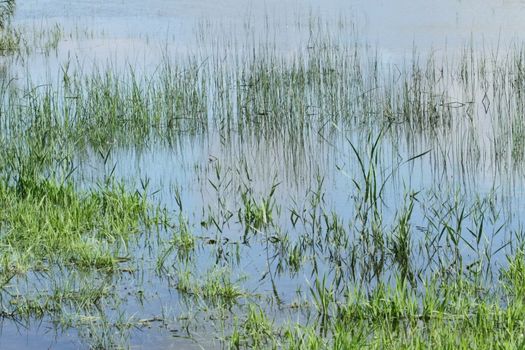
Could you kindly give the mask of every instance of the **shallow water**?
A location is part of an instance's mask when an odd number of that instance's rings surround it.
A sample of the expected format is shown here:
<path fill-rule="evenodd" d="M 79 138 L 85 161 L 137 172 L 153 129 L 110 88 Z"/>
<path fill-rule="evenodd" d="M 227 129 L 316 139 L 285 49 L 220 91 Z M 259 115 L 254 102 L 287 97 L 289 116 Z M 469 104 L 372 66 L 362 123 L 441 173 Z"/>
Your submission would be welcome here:
<path fill-rule="evenodd" d="M 477 53 L 487 52 L 496 59 L 525 38 L 525 5 L 519 1 L 445 1 L 430 3 L 407 1 L 307 1 L 215 1 L 30 1 L 19 2 L 14 23 L 31 32 L 59 24 L 62 33 L 56 47 L 36 50 L 25 57 L 5 58 L 6 76 L 14 77 L 17 88 L 60 82 L 63 67 L 70 64 L 71 70 L 87 74 L 97 67 L 126 71 L 130 66 L 139 73 L 152 74 L 166 57 L 183 60 L 192 55 L 205 59 L 214 55 L 249 48 L 235 43 L 272 43 L 281 55 L 288 57 L 307 48 L 312 39 L 309 23 L 320 19 L 323 30 L 345 42 L 355 42 L 367 53 L 378 56 L 385 65 L 400 65 L 413 59 L 414 47 L 421 56 L 434 52 L 438 58 L 456 59 L 470 46 Z M 95 150 L 77 157 L 79 167 L 74 176 L 81 186 L 90 187 L 114 169 L 114 175 L 134 188 L 147 179 L 153 200 L 160 202 L 172 213 L 178 211 L 174 193 L 179 189 L 186 216 L 194 233 L 204 242 L 219 238 L 226 244 L 203 243 L 197 251 L 195 261 L 188 267 L 197 280 L 215 265 L 228 267 L 243 289 L 257 294 L 256 302 L 264 304 L 277 321 L 305 319 L 304 313 L 288 307 L 302 297 L 296 289 L 306 290 L 314 273 L 309 262 L 296 274 L 277 274 L 270 280 L 266 273 L 276 270 L 277 261 L 269 259 L 267 247 L 256 239 L 248 244 L 242 241 L 242 229 L 235 217 L 222 224 L 220 235 L 215 228 L 200 224 L 210 213 L 220 215 L 222 210 L 231 210 L 235 215 L 239 205 L 239 190 L 249 186 L 258 198 L 268 194 L 274 184 L 278 183 L 275 199 L 284 214 L 276 218 L 277 226 L 292 235 L 309 228 L 293 228 L 287 215 L 292 207 L 308 207 L 312 189 L 322 177 L 326 208 L 333 208 L 343 220 L 351 220 L 354 186 L 352 180 L 360 174 L 347 136 L 361 146 L 368 127 L 349 129 L 332 128 L 325 132 L 314 128 L 307 129 L 301 142 L 278 133 L 270 137 L 239 133 L 224 141 L 212 122 L 211 129 L 199 134 L 181 134 L 171 146 L 154 142 L 144 147 L 114 146 L 106 163 Z M 454 128 L 440 130 L 434 138 L 403 130 L 396 136 L 386 137 L 381 148 L 382 179 L 389 178 L 384 201 L 385 222 L 393 218 L 404 195 L 409 190 L 447 192 L 462 188 L 460 196 L 469 199 L 494 193 L 503 211 L 511 218 L 508 230 L 521 227 L 524 185 L 521 170 L 513 168 L 513 159 L 499 159 L 493 150 L 494 128 L 478 103 L 476 128 L 469 121 L 453 119 Z M 155 270 L 162 244 L 145 237 L 137 244 L 135 272 L 118 277 L 107 283 L 117 286 L 116 301 L 108 302 L 104 314 L 112 324 L 121 319 L 144 321 L 140 327 L 131 327 L 127 340 L 131 348 L 212 348 L 221 346 L 217 334 L 231 326 L 231 318 L 218 325 L 208 320 L 218 312 L 214 307 L 184 300 L 174 287 L 180 261 L 172 255 L 167 259 L 165 272 L 158 277 Z M 16 349 L 43 347 L 65 349 L 85 346 L 75 330 L 56 331 L 51 318 L 21 329 L 13 321 L 3 320 L 0 349 Z M 266 304 L 273 294 L 272 282 L 278 286 L 279 297 L 285 306 Z M 451 101 L 460 100 L 467 94 L 450 86 Z M 45 290 L 41 282 L 30 277 L 28 289 Z M 398 168 L 398 163 L 429 150 L 428 154 Z M 320 258 L 320 269 L 328 269 L 330 263 Z M 505 238 L 494 238 L 494 251 Z M 209 182 L 225 184 L 219 192 Z M 168 230 L 158 235 L 167 240 L 172 233 Z M 495 220 L 488 229 L 499 227 L 501 221 Z M 217 200 L 222 197 L 225 202 L 221 208 Z M 473 147 L 478 156 L 470 159 Z M 93 336 L 83 334 L 84 340 Z"/>

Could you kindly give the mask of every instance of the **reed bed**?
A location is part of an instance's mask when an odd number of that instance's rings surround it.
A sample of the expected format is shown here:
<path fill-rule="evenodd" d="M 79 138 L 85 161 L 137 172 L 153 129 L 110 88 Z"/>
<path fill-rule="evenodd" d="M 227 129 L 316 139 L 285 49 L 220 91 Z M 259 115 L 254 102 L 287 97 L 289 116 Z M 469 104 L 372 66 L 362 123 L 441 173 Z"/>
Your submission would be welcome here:
<path fill-rule="evenodd" d="M 459 181 L 484 168 L 499 174 L 520 166 L 523 159 L 523 48 L 515 47 L 497 59 L 470 46 L 454 58 L 415 54 L 401 65 L 390 63 L 353 40 L 328 35 L 313 20 L 309 31 L 318 33 L 304 50 L 286 56 L 267 43 L 247 42 L 238 50 L 219 50 L 205 57 L 206 48 L 185 57 L 164 57 L 151 73 L 136 68 L 96 65 L 86 72 L 69 60 L 47 85 L 3 79 L 0 101 L 0 314 L 8 322 L 30 324 L 37 320 L 51 323 L 58 333 L 76 329 L 80 344 L 92 348 L 131 347 L 136 330 L 146 331 L 155 323 L 162 332 L 194 341 L 205 347 L 314 349 L 387 348 L 520 348 L 523 344 L 524 237 L 520 219 L 502 188 L 479 191 L 439 181 L 440 175 L 452 172 Z M 192 148 L 197 138 L 209 139 L 221 156 L 197 160 L 192 181 L 179 187 L 152 185 L 135 170 L 129 182 L 116 172 L 119 151 L 152 152 Z M 260 154 L 281 158 L 288 171 L 268 176 L 272 164 L 261 164 Z M 425 167 L 433 186 L 411 185 L 409 179 L 416 168 Z M 104 165 L 96 177 L 86 180 L 81 171 L 95 159 Z M 344 184 L 345 205 L 334 205 L 336 195 L 343 190 L 331 187 L 330 175 Z M 286 189 L 295 180 L 303 190 L 293 195 Z"/>

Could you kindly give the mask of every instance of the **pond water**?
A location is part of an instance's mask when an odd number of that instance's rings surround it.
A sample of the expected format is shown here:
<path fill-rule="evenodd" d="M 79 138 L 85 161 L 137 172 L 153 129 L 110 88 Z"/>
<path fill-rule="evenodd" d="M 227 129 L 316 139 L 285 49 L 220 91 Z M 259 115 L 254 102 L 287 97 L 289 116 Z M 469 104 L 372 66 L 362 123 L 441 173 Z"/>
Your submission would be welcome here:
<path fill-rule="evenodd" d="M 141 144 L 116 141 L 104 147 L 92 146 L 76 155 L 74 179 L 81 187 L 90 188 L 110 173 L 134 189 L 146 181 L 153 201 L 165 207 L 170 216 L 177 217 L 181 207 L 190 229 L 200 240 L 191 262 L 165 251 L 177 228 L 164 229 L 157 235 L 144 235 L 131 250 L 133 258 L 122 274 L 94 278 L 114 287 L 115 294 L 103 302 L 98 315 L 80 315 L 69 309 L 76 328 L 50 314 L 27 324 L 6 318 L 1 324 L 0 349 L 48 348 L 59 349 L 86 347 L 100 339 L 110 339 L 120 346 L 135 348 L 219 348 L 244 303 L 255 301 L 278 322 L 306 321 L 310 313 L 294 306 L 305 302 L 308 289 L 315 274 L 350 280 L 349 274 L 338 277 L 332 265 L 331 247 L 318 247 L 297 271 L 278 273 L 282 261 L 260 236 L 289 234 L 291 242 L 315 227 L 314 219 L 294 221 L 295 212 L 306 217 L 332 211 L 345 223 L 352 224 L 362 170 L 355 153 L 371 153 L 369 136 L 374 140 L 383 128 L 357 115 L 355 123 L 331 118 L 312 108 L 304 125 L 267 123 L 253 130 L 236 128 L 230 134 L 223 131 L 221 110 L 210 97 L 207 126 L 204 131 L 180 132 L 168 141 L 162 137 Z M 157 78 L 159 69 L 167 60 L 184 64 L 193 58 L 203 64 L 218 61 L 202 74 L 232 74 L 251 53 L 263 56 L 265 44 L 281 63 L 309 53 L 314 41 L 335 38 L 326 45 L 355 48 L 364 61 L 376 60 L 386 84 L 396 90 L 404 85 L 390 81 L 396 69 L 413 78 L 412 64 L 433 57 L 441 69 L 459 66 L 472 57 L 486 59 L 489 72 L 499 65 L 511 68 L 514 52 L 525 38 L 525 5 L 522 1 L 454 0 L 435 2 L 406 0 L 386 1 L 289 0 L 243 1 L 159 1 L 87 1 L 29 0 L 18 3 L 13 23 L 30 37 L 28 46 L 37 47 L 26 54 L 2 58 L 6 78 L 22 91 L 36 87 L 59 85 L 68 69 L 75 78 L 107 70 L 126 76 L 131 68 L 136 75 Z M 480 73 L 475 84 L 452 78 L 436 84 L 437 105 L 450 115 L 445 125 L 425 128 L 394 122 L 380 140 L 377 160 L 363 159 L 366 169 L 375 163 L 377 184 L 381 184 L 381 208 L 384 222 L 394 221 L 408 193 L 421 192 L 421 205 L 414 211 L 415 241 L 423 240 L 425 219 L 432 204 L 456 198 L 459 203 L 484 203 L 479 210 L 489 213 L 491 205 L 498 208 L 485 225 L 491 252 L 499 251 L 522 226 L 520 215 L 524 209 L 523 154 L 516 96 L 485 86 Z M 211 303 L 193 300 L 175 287 L 186 272 L 196 280 L 205 280 L 210 274 L 234 281 L 248 295 L 242 304 L 229 306 L 227 312 Z M 275 203 L 274 223 L 270 230 L 256 229 L 246 233 L 242 220 L 242 191 L 252 194 L 257 201 L 269 198 Z M 59 271 L 21 278 L 16 283 L 20 290 L 38 293 L 72 278 L 79 286 L 92 280 Z M 208 94 L 219 97 L 220 87 L 212 86 L 210 77 Z M 490 263 L 497 267 L 504 263 L 503 252 Z M 498 123 L 505 117 L 517 119 L 507 127 Z M 415 264 L 426 259 L 421 251 L 413 256 Z M 323 204 L 313 204 L 318 187 Z M 465 252 L 465 260 L 476 261 L 476 254 Z M 374 62 L 366 64 L 363 76 L 372 71 Z M 476 227 L 476 209 L 472 209 L 471 226 Z M 348 62 L 346 51 L 335 58 Z M 388 97 L 389 91 L 380 91 L 376 97 Z M 462 75 L 451 71 L 451 78 Z M 112 334 L 97 334 L 101 329 Z"/>

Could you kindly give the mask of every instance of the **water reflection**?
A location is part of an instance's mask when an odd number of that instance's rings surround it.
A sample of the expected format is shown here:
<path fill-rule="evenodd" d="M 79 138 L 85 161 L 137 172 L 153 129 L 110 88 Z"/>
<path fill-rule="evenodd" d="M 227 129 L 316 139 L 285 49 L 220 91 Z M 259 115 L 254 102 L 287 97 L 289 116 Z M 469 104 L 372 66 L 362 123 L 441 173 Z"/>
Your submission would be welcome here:
<path fill-rule="evenodd" d="M 70 345 L 66 338 L 79 336 L 91 345 L 105 336 L 95 333 L 104 325 L 120 334 L 111 339 L 140 346 L 153 342 L 158 346 L 193 346 L 190 336 L 208 346 L 218 346 L 206 336 L 221 326 L 204 322 L 212 316 L 230 322 L 209 298 L 191 299 L 196 292 L 183 284 L 183 276 L 202 290 L 214 275 L 222 273 L 256 295 L 243 298 L 269 304 L 266 309 L 278 319 L 290 316 L 280 306 L 304 302 L 304 290 L 320 270 L 340 286 L 343 280 L 371 289 L 380 278 L 389 279 L 398 268 L 394 260 L 386 272 L 368 269 L 384 257 L 379 254 L 352 266 L 352 256 L 364 256 L 364 248 L 378 248 L 362 233 L 377 226 L 394 231 L 389 224 L 399 217 L 400 203 L 417 202 L 417 192 L 426 197 L 414 211 L 417 233 L 423 237 L 442 231 L 445 221 L 463 215 L 463 206 L 470 215 L 467 220 L 469 229 L 479 228 L 479 212 L 488 213 L 494 203 L 505 212 L 505 218 L 487 214 L 492 221 L 484 226 L 491 243 L 484 250 L 490 255 L 512 239 L 512 231 L 521 225 L 523 181 L 512 165 L 523 161 L 522 129 L 516 116 L 522 113 L 521 95 L 515 91 L 513 56 L 504 64 L 509 44 L 523 36 L 523 6 L 518 2 L 447 1 L 428 5 L 411 1 L 310 1 L 307 5 L 298 1 L 170 1 L 88 2 L 74 3 L 49 0 L 45 2 L 27 1 L 20 3 L 15 24 L 38 31 L 35 22 L 51 28 L 59 24 L 60 31 L 48 31 L 42 46 L 52 50 L 33 51 L 0 75 L 17 77 L 17 88 L 24 92 L 41 85 L 62 86 L 68 77 L 81 79 L 109 71 L 116 82 L 130 83 L 130 74 L 149 77 L 133 86 L 139 93 L 125 95 L 121 102 L 147 93 L 167 60 L 177 69 L 177 78 L 190 71 L 188 83 L 176 87 L 178 92 L 195 85 L 208 94 L 198 103 L 207 119 L 201 126 L 167 132 L 176 122 L 162 124 L 168 111 L 153 108 L 147 97 L 142 108 L 159 114 L 159 127 L 130 127 L 138 111 L 122 115 L 130 120 L 115 127 L 116 132 L 78 143 L 73 178 L 84 188 L 92 187 L 111 173 L 134 189 L 148 184 L 153 200 L 162 203 L 171 222 L 154 236 L 142 237 L 131 253 L 137 257 L 120 277 L 97 276 L 103 286 L 113 291 L 94 318 L 78 319 L 82 335 L 68 330 L 55 337 L 30 323 L 26 342 L 15 340 L 15 321 L 3 327 L 7 346 L 29 347 L 42 338 L 60 349 Z M 93 128 L 87 116 L 100 106 L 76 104 L 86 89 L 94 93 L 86 100 L 95 100 L 98 85 L 86 83 L 75 95 L 65 88 L 50 91 L 59 104 L 57 111 L 73 110 Z M 371 225 L 362 213 L 363 171 L 371 169 L 381 194 L 371 205 L 380 208 L 382 216 Z M 413 244 L 422 243 L 411 258 L 411 280 L 440 268 L 441 261 L 425 255 L 424 238 L 418 237 Z M 198 238 L 193 259 L 171 249 L 183 224 Z M 31 275 L 26 281 L 29 290 L 49 292 L 48 278 L 64 271 L 53 271 L 41 279 Z M 262 231 L 255 216 L 261 204 L 274 208 L 270 229 Z M 389 125 L 372 157 L 370 146 L 385 125 Z M 195 112 L 189 107 L 170 120 L 180 120 Z M 504 236 L 495 233 L 503 222 L 508 225 Z M 482 258 L 465 254 L 466 264 Z M 41 321 L 47 325 L 60 323 L 52 317 Z M 293 317 L 302 320 L 308 316 L 290 311 Z M 107 115 L 97 115 L 101 124 L 110 119 Z M 180 93 L 171 102 L 192 94 Z M 230 310 L 233 314 L 243 305 L 233 305 Z M 436 238 L 434 248 L 444 242 Z M 486 265 L 502 262 L 495 258 Z M 129 324 L 141 324 L 139 331 Z M 442 210 L 433 211 L 432 203 Z"/>

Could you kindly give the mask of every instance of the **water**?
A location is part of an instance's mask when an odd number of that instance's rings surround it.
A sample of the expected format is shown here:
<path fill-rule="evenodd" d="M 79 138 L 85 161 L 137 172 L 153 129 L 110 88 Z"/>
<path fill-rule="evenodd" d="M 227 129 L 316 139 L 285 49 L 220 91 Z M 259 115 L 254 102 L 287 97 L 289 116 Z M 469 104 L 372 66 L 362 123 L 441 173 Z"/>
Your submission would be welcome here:
<path fill-rule="evenodd" d="M 329 19 L 330 29 L 335 31 L 340 24 L 351 21 L 357 29 L 365 42 L 393 55 L 410 54 L 413 48 L 442 50 L 447 49 L 454 50 L 473 39 L 477 43 L 485 43 L 489 48 L 500 43 L 503 49 L 508 42 L 519 42 L 524 38 L 522 18 L 525 7 L 521 1 L 444 1 L 432 4 L 409 1 L 354 1 L 342 2 L 337 0 L 323 1 L 310 0 L 306 4 L 302 1 L 244 1 L 229 0 L 218 3 L 211 1 L 129 1 L 125 3 L 114 1 L 98 1 L 68 3 L 57 1 L 27 1 L 18 4 L 16 22 L 22 25 L 32 26 L 60 24 L 67 32 L 96 33 L 94 41 L 82 39 L 73 43 L 79 46 L 71 50 L 73 55 L 83 48 L 97 49 L 106 43 L 106 50 L 113 48 L 119 51 L 119 55 L 132 55 L 126 48 L 127 43 L 135 43 L 139 46 L 145 42 L 164 46 L 167 40 L 181 51 L 195 49 L 195 33 L 200 25 L 211 24 L 223 28 L 227 35 L 246 35 L 244 28 L 253 28 L 257 36 L 264 36 L 268 25 L 279 26 L 278 34 L 271 38 L 291 50 L 305 37 L 304 26 L 312 15 Z"/>
<path fill-rule="evenodd" d="M 366 125 L 354 129 L 344 125 L 308 127 L 300 140 L 278 132 L 263 138 L 256 134 L 240 132 L 225 140 L 214 123 L 208 131 L 196 134 L 181 134 L 172 145 L 152 142 L 145 147 L 113 146 L 105 162 L 95 149 L 78 156 L 75 178 L 82 186 L 89 187 L 111 172 L 132 187 L 140 187 L 141 180 L 148 182 L 152 200 L 162 203 L 173 216 L 179 210 L 175 194 L 180 191 L 185 216 L 193 233 L 200 238 L 193 262 L 187 263 L 169 254 L 158 277 L 158 257 L 173 234 L 172 229 L 141 238 L 133 252 L 136 259 L 129 266 L 131 272 L 114 277 L 97 276 L 103 285 L 115 287 L 115 294 L 105 300 L 100 312 L 76 323 L 78 329 L 57 324 L 58 317 L 48 315 L 22 327 L 6 318 L 1 326 L 0 349 L 15 349 L 43 347 L 62 349 L 82 347 L 96 342 L 97 338 L 119 340 L 133 348 L 220 348 L 220 337 L 228 333 L 234 320 L 212 302 L 201 300 L 195 302 L 176 289 L 181 274 L 186 270 L 198 281 L 206 277 L 206 271 L 217 266 L 228 271 L 243 290 L 252 293 L 241 304 L 251 301 L 261 304 L 278 321 L 307 319 L 306 311 L 294 310 L 289 306 L 301 302 L 313 278 L 313 261 L 307 261 L 297 273 L 277 273 L 279 260 L 272 257 L 259 232 L 249 232 L 250 243 L 244 242 L 242 225 L 237 221 L 241 190 L 250 188 L 256 198 L 265 198 L 276 184 L 275 202 L 281 213 L 275 217 L 276 226 L 293 238 L 310 229 L 308 221 L 292 226 L 289 217 L 293 210 L 309 212 L 314 190 L 322 178 L 324 207 L 334 209 L 343 220 L 352 221 L 355 190 L 354 181 L 360 174 L 347 134 L 356 145 L 363 145 L 368 130 Z M 400 67 L 411 60 L 415 48 L 421 57 L 434 52 L 436 59 L 459 60 L 466 47 L 497 60 L 525 38 L 525 5 L 519 1 L 446 1 L 431 3 L 408 1 L 262 1 L 81 1 L 19 1 L 14 23 L 30 33 L 59 25 L 61 33 L 56 47 L 46 47 L 46 41 L 40 41 L 41 48 L 24 57 L 5 58 L 6 76 L 14 78 L 17 88 L 24 89 L 26 85 L 55 84 L 60 81 L 64 67 L 83 74 L 107 67 L 118 72 L 133 67 L 138 74 L 153 74 L 166 57 L 183 60 L 194 54 L 202 59 L 249 49 L 249 43 L 274 43 L 276 52 L 288 58 L 308 49 L 314 36 L 308 28 L 312 21 L 319 21 L 324 31 L 348 43 L 355 41 L 362 51 L 377 57 L 387 67 Z M 514 160 L 507 156 L 500 159 L 494 150 L 495 128 L 477 102 L 475 129 L 468 120 L 457 120 L 462 110 L 453 115 L 454 128 L 438 128 L 436 134 L 402 131 L 384 138 L 381 149 L 381 180 L 387 179 L 384 200 L 384 221 L 393 220 L 406 191 L 454 192 L 461 187 L 459 196 L 465 200 L 492 195 L 510 219 L 508 232 L 520 227 L 519 213 L 523 210 L 523 180 L 519 169 L 513 169 Z M 450 85 L 448 101 L 462 102 L 470 93 Z M 335 276 L 325 251 L 312 253 L 319 256 L 319 269 Z M 38 278 L 29 277 L 27 290 L 44 291 L 51 287 Z M 96 334 L 97 325 L 108 324 L 111 336 Z M 494 251 L 509 237 L 497 236 L 492 241 Z M 428 154 L 408 164 L 400 163 L 429 150 Z M 504 220 L 496 219 L 485 227 L 495 230 Z M 204 222 L 210 215 L 225 220 L 221 223 Z M 425 216 L 422 209 L 415 214 L 417 222 Z M 73 280 L 82 285 L 82 277 L 75 276 Z M 233 316 L 241 306 L 231 306 Z M 483 98 L 477 90 L 474 94 L 477 101 Z M 265 234 L 278 236 L 281 232 L 270 231 Z M 278 285 L 277 299 L 272 284 Z"/>

